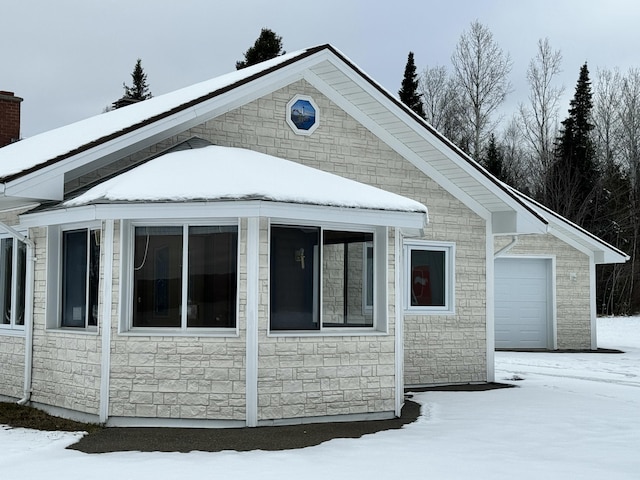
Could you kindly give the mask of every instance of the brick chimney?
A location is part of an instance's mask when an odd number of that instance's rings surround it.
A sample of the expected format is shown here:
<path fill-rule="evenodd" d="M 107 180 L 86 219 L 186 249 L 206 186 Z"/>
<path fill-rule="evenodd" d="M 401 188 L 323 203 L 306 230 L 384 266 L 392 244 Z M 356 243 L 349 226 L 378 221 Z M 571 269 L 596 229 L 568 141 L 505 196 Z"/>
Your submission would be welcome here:
<path fill-rule="evenodd" d="M 13 92 L 4 91 L 0 91 L 0 147 L 1 147 L 20 140 L 20 104 L 24 99 L 15 96 Z"/>

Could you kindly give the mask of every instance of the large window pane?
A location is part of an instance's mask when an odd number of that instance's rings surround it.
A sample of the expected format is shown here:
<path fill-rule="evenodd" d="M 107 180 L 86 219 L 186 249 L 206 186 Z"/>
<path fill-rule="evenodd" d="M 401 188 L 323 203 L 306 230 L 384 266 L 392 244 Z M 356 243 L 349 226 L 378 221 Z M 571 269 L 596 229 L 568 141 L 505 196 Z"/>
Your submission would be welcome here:
<path fill-rule="evenodd" d="M 270 304 L 271 308 L 270 325 L 272 330 L 314 330 L 319 329 L 318 313 L 319 309 L 319 228 L 272 226 L 271 231 L 270 274 Z"/>
<path fill-rule="evenodd" d="M 9 238 L 0 239 L 0 306 L 1 324 L 11 324 L 11 296 L 13 253 L 13 239 Z"/>
<path fill-rule="evenodd" d="M 435 306 L 444 307 L 446 304 L 446 280 L 445 276 L 446 268 L 446 251 L 433 250 L 413 249 L 411 252 L 410 262 L 411 274 L 411 287 L 410 298 L 411 306 Z"/>
<path fill-rule="evenodd" d="M 183 228 L 179 227 L 135 227 L 134 264 L 133 327 L 181 327 L 182 276 Z"/>
<path fill-rule="evenodd" d="M 189 241 L 187 327 L 235 327 L 236 323 L 237 256 L 237 227 L 233 226 L 201 226 L 189 228 Z"/>
<path fill-rule="evenodd" d="M 61 325 L 68 327 L 84 327 L 85 325 L 87 299 L 86 294 L 87 270 L 87 230 L 63 231 L 62 244 L 63 255 L 62 264 L 62 318 Z"/>
<path fill-rule="evenodd" d="M 371 247 L 373 240 L 373 234 L 369 233 L 325 230 L 323 234 L 323 269 L 322 273 L 323 309 L 323 326 L 373 326 L 373 316 L 372 309 L 366 309 L 368 293 L 371 297 L 371 306 L 373 302 L 373 276 L 372 261 L 367 269 L 368 250 L 373 258 L 373 251 Z"/>
<path fill-rule="evenodd" d="M 16 299 L 15 324 L 18 325 L 24 325 L 25 315 L 25 308 L 26 270 L 26 244 L 22 242 L 16 242 L 18 246 L 17 257 Z"/>

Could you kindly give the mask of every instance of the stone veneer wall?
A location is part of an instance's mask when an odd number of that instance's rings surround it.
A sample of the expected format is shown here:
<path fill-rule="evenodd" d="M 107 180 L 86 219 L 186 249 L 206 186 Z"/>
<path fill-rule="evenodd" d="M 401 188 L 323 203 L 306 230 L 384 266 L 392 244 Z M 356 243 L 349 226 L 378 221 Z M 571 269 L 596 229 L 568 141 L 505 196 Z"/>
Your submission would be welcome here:
<path fill-rule="evenodd" d="M 267 280 L 269 272 L 268 241 L 268 223 L 263 219 L 261 226 L 260 274 L 259 357 L 258 386 L 258 420 L 270 420 L 350 414 L 385 413 L 393 412 L 395 407 L 394 274 L 394 256 L 393 235 L 389 240 L 389 281 L 388 334 L 379 334 L 355 336 L 330 336 L 319 334 L 311 334 L 304 336 L 268 336 L 268 303 L 269 289 Z"/>
<path fill-rule="evenodd" d="M 431 218 L 424 239 L 456 243 L 456 311 L 454 315 L 407 316 L 405 320 L 405 383 L 414 384 L 482 382 L 486 380 L 485 283 L 485 222 L 302 79 L 282 89 L 68 184 L 66 192 L 148 157 L 194 135 L 205 138 L 218 145 L 247 148 L 291 160 L 415 199 L 428 206 Z M 393 267 L 389 273 L 389 334 L 380 336 L 336 337 L 268 337 L 268 247 L 265 237 L 268 227 L 262 222 L 260 259 L 261 285 L 259 315 L 259 420 L 348 413 L 394 411 L 394 323 L 396 302 L 401 309 L 402 296 L 394 293 Z M 238 318 L 240 333 L 239 338 L 185 337 L 161 337 L 122 335 L 113 331 L 110 415 L 192 418 L 244 419 L 244 316 L 242 312 Z M 311 95 L 321 110 L 319 128 L 309 137 L 296 135 L 285 122 L 286 103 L 296 94 Z M 246 278 L 241 283 L 240 294 L 246 293 Z M 210 393 L 213 388 L 222 393 Z"/>
<path fill-rule="evenodd" d="M 150 335 L 146 336 L 121 334 L 117 332 L 119 307 L 114 298 L 112 339 L 109 416 L 122 417 L 149 417 L 183 419 L 246 420 L 245 360 L 246 340 L 245 332 L 247 271 L 246 266 L 246 221 L 242 221 L 239 232 L 240 236 L 239 254 L 240 258 L 239 281 L 239 309 L 237 319 L 240 334 L 223 337 L 190 335 L 178 336 Z M 120 265 L 118 260 L 114 265 L 114 293 L 119 291 Z M 120 243 L 118 234 L 115 240 L 117 247 L 114 253 L 119 261 Z"/>
<path fill-rule="evenodd" d="M 0 395 L 15 398 L 21 398 L 23 395 L 24 373 L 24 355 L 25 341 L 24 330 L 5 330 L 0 328 Z M 0 212 L 0 221 L 10 226 L 15 226 L 18 222 L 18 216 L 23 210 L 13 210 L 5 212 Z"/>
<path fill-rule="evenodd" d="M 217 144 L 235 147 L 249 146 L 253 149 L 333 173 L 415 199 L 429 206 L 430 224 L 427 228 L 425 239 L 456 242 L 456 315 L 411 316 L 405 318 L 405 380 L 406 384 L 486 382 L 485 271 L 485 223 L 458 200 L 408 162 L 342 110 L 304 81 L 300 81 L 191 130 L 193 134 L 210 139 Z M 296 94 L 311 95 L 321 110 L 320 125 L 310 137 L 296 135 L 285 123 L 286 103 Z"/>
<path fill-rule="evenodd" d="M 558 349 L 591 349 L 591 314 L 590 291 L 590 260 L 588 256 L 548 233 L 547 235 L 529 235 L 519 236 L 517 245 L 509 251 L 507 255 L 541 255 L 556 256 L 556 303 L 557 345 Z M 496 251 L 511 242 L 511 237 L 496 237 L 494 245 Z M 571 276 L 575 273 L 575 281 Z"/>
<path fill-rule="evenodd" d="M 485 222 L 431 179 L 425 175 L 305 81 L 301 80 L 275 92 L 164 141 L 76 182 L 77 186 L 148 157 L 195 135 L 219 145 L 251 149 L 300 163 L 403 195 L 424 203 L 429 209 L 430 223 L 426 230 L 424 240 L 456 242 L 456 302 L 454 315 L 405 316 L 405 384 L 410 385 L 480 382 L 486 381 L 486 343 Z M 285 122 L 286 103 L 296 94 L 311 95 L 321 111 L 320 124 L 311 136 L 301 136 L 294 133 Z"/>
<path fill-rule="evenodd" d="M 3 365 L 0 369 L 0 396 L 6 396 L 20 399 L 23 395 L 24 373 L 24 353 L 25 341 L 24 336 L 13 336 L 5 335 L 0 332 L 0 365 Z"/>
<path fill-rule="evenodd" d="M 56 294 L 52 287 L 47 292 L 47 228 L 33 228 L 31 233 L 36 245 L 36 253 L 34 297 L 33 368 L 32 395 L 31 400 L 35 402 L 94 415 L 98 415 L 99 403 L 101 345 L 100 336 L 95 332 L 76 331 L 52 329 L 46 330 L 46 296 Z M 104 264 L 101 258 L 100 280 L 102 283 Z"/>

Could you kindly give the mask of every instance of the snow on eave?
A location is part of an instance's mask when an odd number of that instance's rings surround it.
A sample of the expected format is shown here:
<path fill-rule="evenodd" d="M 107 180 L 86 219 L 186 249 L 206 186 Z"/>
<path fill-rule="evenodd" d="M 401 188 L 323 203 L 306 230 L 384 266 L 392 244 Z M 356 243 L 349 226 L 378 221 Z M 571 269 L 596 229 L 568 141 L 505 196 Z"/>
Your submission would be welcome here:
<path fill-rule="evenodd" d="M 65 159 L 111 140 L 168 116 L 179 112 L 274 71 L 328 47 L 327 45 L 320 46 L 283 55 L 267 61 L 177 90 L 122 108 L 91 117 L 17 142 L 0 149 L 0 182 L 4 183 Z"/>
<path fill-rule="evenodd" d="M 415 212 L 427 215 L 427 208 L 419 202 L 381 189 L 283 159 L 245 149 L 216 146 L 209 146 L 204 148 L 174 152 L 163 155 L 95 186 L 77 197 L 62 203 L 65 208 L 97 203 L 168 202 L 183 202 L 221 200 L 267 200 L 280 202 L 405 212 Z"/>

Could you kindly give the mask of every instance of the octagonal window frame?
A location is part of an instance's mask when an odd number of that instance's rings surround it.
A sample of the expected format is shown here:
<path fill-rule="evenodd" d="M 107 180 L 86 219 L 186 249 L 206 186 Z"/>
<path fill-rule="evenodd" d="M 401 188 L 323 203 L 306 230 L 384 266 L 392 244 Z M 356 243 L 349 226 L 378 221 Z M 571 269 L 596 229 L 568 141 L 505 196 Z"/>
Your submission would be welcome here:
<path fill-rule="evenodd" d="M 291 129 L 297 134 L 307 136 L 312 135 L 319 125 L 320 121 L 320 111 L 318 106 L 311 96 L 297 94 L 287 103 L 286 110 L 286 120 Z M 299 128 L 292 118 L 292 112 L 293 106 L 299 101 L 307 101 L 315 111 L 315 116 L 314 123 L 307 129 Z"/>

